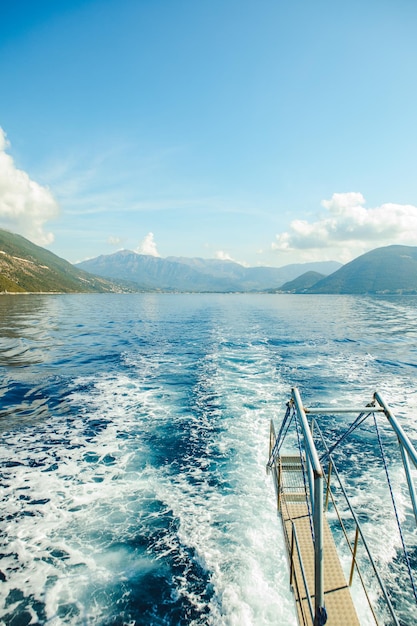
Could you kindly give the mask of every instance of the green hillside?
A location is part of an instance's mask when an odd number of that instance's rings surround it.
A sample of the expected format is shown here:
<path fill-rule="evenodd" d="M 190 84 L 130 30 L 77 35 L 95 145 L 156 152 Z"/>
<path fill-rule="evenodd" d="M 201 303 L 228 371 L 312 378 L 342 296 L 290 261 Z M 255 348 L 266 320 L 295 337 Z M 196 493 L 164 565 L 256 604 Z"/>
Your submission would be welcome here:
<path fill-rule="evenodd" d="M 104 292 L 121 291 L 114 283 L 99 277 L 94 276 L 76 268 L 66 261 L 41 247 L 36 245 L 19 235 L 0 229 L 0 292 L 19 293 L 42 292 L 50 293 L 93 292 Z"/>
<path fill-rule="evenodd" d="M 312 271 L 308 271 L 303 274 L 295 279 L 286 283 L 282 285 L 279 291 L 287 293 L 303 293 L 314 285 L 320 280 L 324 278 L 324 275 L 318 272 Z"/>
<path fill-rule="evenodd" d="M 362 255 L 344 266 L 329 276 L 319 281 L 309 289 L 307 293 L 346 294 L 417 294 L 417 247 L 393 245 L 387 247 L 379 248 Z"/>

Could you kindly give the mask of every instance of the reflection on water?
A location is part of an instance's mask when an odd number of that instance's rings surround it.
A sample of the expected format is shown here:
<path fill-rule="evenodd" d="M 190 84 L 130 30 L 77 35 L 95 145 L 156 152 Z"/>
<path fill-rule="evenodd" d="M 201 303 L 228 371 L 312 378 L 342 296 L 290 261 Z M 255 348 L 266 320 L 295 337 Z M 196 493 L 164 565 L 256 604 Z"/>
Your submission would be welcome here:
<path fill-rule="evenodd" d="M 51 331 L 57 311 L 57 300 L 50 296 L 34 295 L 20 296 L 2 295 L 0 299 L 0 362 L 2 366 L 22 366 L 44 362 L 47 358 L 47 348 L 50 338 Z"/>

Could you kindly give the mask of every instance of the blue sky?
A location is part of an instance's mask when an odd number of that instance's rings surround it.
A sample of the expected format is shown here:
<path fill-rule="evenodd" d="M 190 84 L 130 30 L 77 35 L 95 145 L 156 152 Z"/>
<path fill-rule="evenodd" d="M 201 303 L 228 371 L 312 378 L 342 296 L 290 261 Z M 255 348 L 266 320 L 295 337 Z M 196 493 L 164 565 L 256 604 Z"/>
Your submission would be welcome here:
<path fill-rule="evenodd" d="M 21 234 L 72 262 L 126 248 L 152 254 L 230 258 L 246 264 L 282 266 L 288 263 L 332 259 L 344 262 L 370 249 L 393 243 L 417 245 L 417 7 L 415 0 L 314 0 L 19 0 L 1 0 L 0 41 L 0 226 Z"/>

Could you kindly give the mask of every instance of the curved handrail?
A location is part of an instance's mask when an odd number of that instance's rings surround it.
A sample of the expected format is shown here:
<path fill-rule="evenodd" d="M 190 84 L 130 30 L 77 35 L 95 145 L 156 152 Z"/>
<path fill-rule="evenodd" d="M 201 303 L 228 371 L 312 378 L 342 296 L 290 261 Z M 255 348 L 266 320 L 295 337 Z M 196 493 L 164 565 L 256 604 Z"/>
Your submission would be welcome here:
<path fill-rule="evenodd" d="M 417 498 L 410 470 L 410 461 L 417 469 L 417 452 L 399 424 L 389 407 L 378 392 L 374 393 L 372 401 L 365 407 L 357 408 L 347 406 L 341 407 L 319 408 L 308 409 L 303 406 L 298 390 L 295 386 L 291 391 L 291 399 L 287 404 L 287 411 L 279 432 L 279 437 L 275 439 L 275 429 L 271 420 L 271 439 L 267 469 L 273 471 L 278 497 L 278 507 L 280 503 L 279 493 L 280 489 L 279 478 L 280 451 L 292 420 L 291 413 L 296 412 L 302 433 L 310 496 L 313 510 L 315 563 L 314 581 L 315 587 L 315 601 L 314 623 L 320 623 L 320 612 L 324 610 L 322 578 L 323 562 L 322 528 L 323 512 L 323 485 L 325 474 L 321 465 L 324 459 L 328 460 L 356 528 L 354 546 L 351 545 L 330 484 L 330 468 L 327 478 L 326 507 L 330 495 L 339 523 L 352 556 L 351 574 L 349 584 L 351 584 L 353 571 L 357 571 L 376 624 L 378 620 L 373 607 L 356 557 L 356 553 L 359 537 L 394 624 L 400 626 L 387 590 L 371 553 L 358 518 L 353 508 L 332 455 L 334 448 L 370 416 L 379 413 L 384 413 L 397 436 L 400 445 L 401 455 L 406 476 L 413 510 L 417 521 Z M 335 444 L 329 448 L 317 423 L 314 418 L 310 426 L 306 415 L 329 415 L 338 413 L 360 413 L 356 420 Z M 314 422 L 324 448 L 324 454 L 319 458 L 312 435 Z M 302 574 L 303 569 L 294 526 L 296 548 Z M 291 549 L 291 559 L 293 559 L 293 549 Z"/>

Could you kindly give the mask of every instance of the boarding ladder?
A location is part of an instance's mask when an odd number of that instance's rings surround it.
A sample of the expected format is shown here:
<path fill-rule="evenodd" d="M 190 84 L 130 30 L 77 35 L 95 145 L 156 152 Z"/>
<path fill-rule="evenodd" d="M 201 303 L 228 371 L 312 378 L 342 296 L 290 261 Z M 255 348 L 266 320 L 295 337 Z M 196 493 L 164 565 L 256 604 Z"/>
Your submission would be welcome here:
<path fill-rule="evenodd" d="M 288 556 L 290 573 L 290 584 L 294 594 L 298 619 L 300 626 L 355 626 L 360 624 L 351 593 L 351 588 L 354 572 L 358 574 L 372 619 L 378 625 L 381 600 L 384 605 L 384 624 L 403 624 L 396 615 L 390 595 L 371 554 L 359 520 L 350 502 L 334 460 L 334 451 L 360 425 L 372 415 L 377 425 L 375 414 L 380 413 L 386 417 L 398 440 L 412 508 L 417 525 L 417 499 L 410 464 L 417 468 L 417 452 L 389 407 L 380 394 L 376 391 L 371 402 L 365 407 L 330 407 L 306 408 L 303 404 L 298 389 L 294 387 L 277 436 L 273 421 L 271 420 L 268 470 L 273 477 Z M 315 416 L 335 415 L 339 413 L 359 414 L 355 420 L 336 442 L 329 446 L 324 439 Z M 327 514 L 330 501 L 350 550 L 351 564 L 347 583 Z M 368 562 L 367 569 L 371 571 L 378 588 L 378 607 L 374 606 L 367 588 L 368 584 L 359 566 L 358 550 L 359 544 Z M 412 592 L 417 605 L 417 594 L 415 580 L 415 564 L 411 563 L 405 544 L 398 516 L 395 510 L 397 518 L 411 582 Z M 343 508 L 350 518 L 347 522 L 338 510 L 335 491 L 346 499 Z M 290 454 L 283 452 L 283 445 L 288 433 L 292 433 L 293 446 Z M 313 437 L 313 431 L 322 451 L 320 456 Z M 390 485 L 392 500 L 395 508 L 394 495 Z M 355 536 L 350 538 L 348 528 Z M 389 481 L 387 465 L 384 458 L 387 475 Z M 310 424 L 306 416 L 312 416 Z"/>

